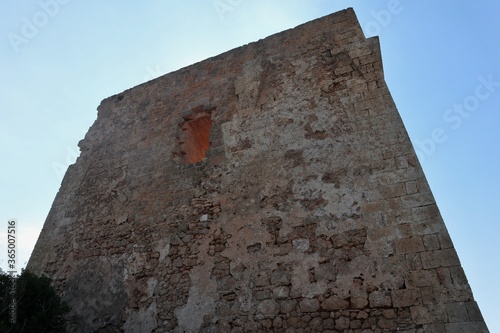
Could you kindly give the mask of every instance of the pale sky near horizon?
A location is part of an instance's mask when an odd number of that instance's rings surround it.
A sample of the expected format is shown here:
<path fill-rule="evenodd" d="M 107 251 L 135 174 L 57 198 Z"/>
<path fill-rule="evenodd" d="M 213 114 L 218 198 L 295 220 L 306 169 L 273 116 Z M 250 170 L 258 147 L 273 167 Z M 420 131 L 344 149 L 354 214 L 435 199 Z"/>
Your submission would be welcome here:
<path fill-rule="evenodd" d="M 223 52 L 342 9 L 353 6 L 366 36 L 380 35 L 386 81 L 417 152 L 474 293 L 491 332 L 500 332 L 500 287 L 498 283 L 500 247 L 499 169 L 500 115 L 500 2 L 492 0 L 471 2 L 446 0 L 373 0 L 369 1 L 339 0 L 203 0 L 181 1 L 153 0 L 147 2 L 54 0 L 26 1 L 0 1 L 0 268 L 6 269 L 6 243 L 7 219 L 18 219 L 19 267 L 24 267 L 52 204 L 67 166 L 74 162 L 79 153 L 77 145 L 97 117 L 96 109 L 102 99 L 169 72 Z"/>

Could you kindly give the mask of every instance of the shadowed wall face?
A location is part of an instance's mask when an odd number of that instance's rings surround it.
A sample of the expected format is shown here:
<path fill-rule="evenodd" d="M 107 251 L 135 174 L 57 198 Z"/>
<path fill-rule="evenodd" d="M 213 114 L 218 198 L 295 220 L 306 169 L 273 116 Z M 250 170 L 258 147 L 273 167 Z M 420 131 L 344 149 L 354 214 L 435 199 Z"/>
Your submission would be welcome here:
<path fill-rule="evenodd" d="M 308 23 L 169 74 L 102 101 L 96 121 L 80 144 L 81 156 L 67 172 L 28 265 L 28 269 L 50 276 L 62 297 L 72 308 L 69 332 L 246 332 L 269 331 L 311 332 L 488 332 L 397 110 L 384 81 L 378 38 L 365 39 L 353 11 L 349 9 Z"/>

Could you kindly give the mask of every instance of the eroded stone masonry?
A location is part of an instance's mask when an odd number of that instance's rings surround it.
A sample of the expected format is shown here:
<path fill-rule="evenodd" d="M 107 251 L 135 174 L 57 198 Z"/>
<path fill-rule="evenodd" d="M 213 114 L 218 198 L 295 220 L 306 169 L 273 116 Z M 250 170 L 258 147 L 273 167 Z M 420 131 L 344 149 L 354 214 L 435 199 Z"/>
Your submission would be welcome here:
<path fill-rule="evenodd" d="M 80 144 L 81 156 L 68 170 L 27 267 L 52 278 L 59 293 L 71 307 L 69 332 L 342 332 L 365 333 L 386 332 L 427 333 L 488 332 L 455 251 L 402 122 L 384 80 L 378 38 L 365 38 L 351 8 L 266 38 L 174 72 L 104 100 L 98 108 L 98 118 Z"/>

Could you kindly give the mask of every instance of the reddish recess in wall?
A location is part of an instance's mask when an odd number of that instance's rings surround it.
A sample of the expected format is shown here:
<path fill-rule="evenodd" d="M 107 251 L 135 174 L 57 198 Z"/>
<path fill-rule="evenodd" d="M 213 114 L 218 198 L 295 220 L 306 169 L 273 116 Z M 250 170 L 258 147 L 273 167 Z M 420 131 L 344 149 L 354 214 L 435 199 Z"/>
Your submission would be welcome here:
<path fill-rule="evenodd" d="M 192 164 L 200 162 L 205 158 L 206 152 L 210 145 L 210 130 L 212 125 L 211 114 L 211 110 L 200 112 L 184 117 L 184 121 L 180 126 L 182 133 L 179 143 L 182 157 L 186 164 Z"/>

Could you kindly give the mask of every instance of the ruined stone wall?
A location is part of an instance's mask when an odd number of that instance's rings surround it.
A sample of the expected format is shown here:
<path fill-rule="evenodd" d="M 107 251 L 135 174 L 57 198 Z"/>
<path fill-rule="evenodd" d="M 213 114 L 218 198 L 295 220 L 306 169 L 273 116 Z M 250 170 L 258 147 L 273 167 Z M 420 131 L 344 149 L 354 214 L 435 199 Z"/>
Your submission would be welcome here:
<path fill-rule="evenodd" d="M 71 309 L 71 332 L 397 332 L 427 332 L 431 333 L 488 332 L 407 134 L 384 80 L 378 38 L 365 38 L 351 8 L 311 22 L 169 74 L 106 99 L 99 106 L 97 120 L 80 144 L 81 156 L 68 170 L 27 268 L 50 277 Z"/>

